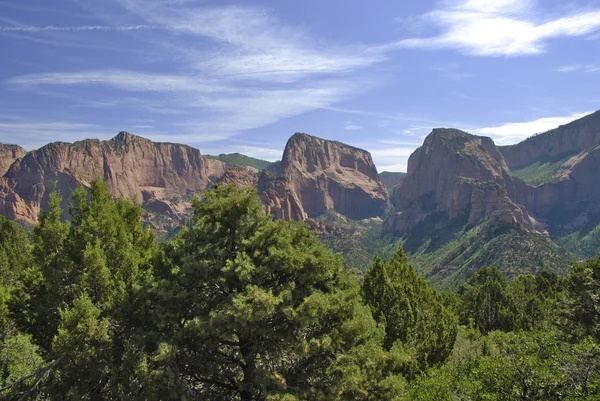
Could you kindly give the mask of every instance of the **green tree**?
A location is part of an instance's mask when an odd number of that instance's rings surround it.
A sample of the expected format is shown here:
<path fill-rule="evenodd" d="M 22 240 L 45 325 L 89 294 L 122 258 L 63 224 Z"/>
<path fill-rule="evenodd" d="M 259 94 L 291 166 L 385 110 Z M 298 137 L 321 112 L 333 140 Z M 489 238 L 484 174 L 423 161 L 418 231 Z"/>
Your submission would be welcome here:
<path fill-rule="evenodd" d="M 417 351 L 417 358 L 423 367 L 444 361 L 452 350 L 456 336 L 457 324 L 455 315 L 444 306 L 442 298 L 422 277 L 418 276 L 410 265 L 403 250 L 399 248 L 395 255 L 388 262 L 376 257 L 362 284 L 362 291 L 365 302 L 370 306 L 374 318 L 384 326 L 386 334 L 384 343 L 385 349 L 390 349 L 398 341 L 408 347 L 415 347 Z"/>
<path fill-rule="evenodd" d="M 411 382 L 408 389 L 409 399 L 426 401 L 433 400 L 449 401 L 456 400 L 487 400 L 510 401 L 515 400 L 532 401 L 543 400 L 572 401 L 577 400 L 586 401 L 597 400 L 600 393 L 600 349 L 598 345 L 588 340 L 575 344 L 562 341 L 550 332 L 533 332 L 505 333 L 497 331 L 476 341 L 478 350 L 465 358 L 450 358 L 451 362 L 441 367 L 433 369 Z"/>
<path fill-rule="evenodd" d="M 0 216 L 0 343 L 15 334 L 17 330 L 14 323 L 14 317 L 10 310 L 13 300 L 15 292 L 20 288 L 23 274 L 29 262 L 30 256 L 30 248 L 27 234 L 13 222 L 6 219 Z"/>
<path fill-rule="evenodd" d="M 462 324 L 468 324 L 472 319 L 476 328 L 485 334 L 493 330 L 512 331 L 516 326 L 518 322 L 518 311 L 514 300 L 511 295 L 507 290 L 508 281 L 502 274 L 500 270 L 492 267 L 482 267 L 475 274 L 459 291 L 462 298 L 462 310 L 460 316 Z"/>
<path fill-rule="evenodd" d="M 571 270 L 567 280 L 567 284 L 569 293 L 569 304 L 568 308 L 569 314 L 569 324 L 566 330 L 576 337 L 583 337 L 589 335 L 593 336 L 596 341 L 600 341 L 600 253 L 599 255 L 584 262 L 576 262 L 572 264 Z"/>
<path fill-rule="evenodd" d="M 302 223 L 272 220 L 272 216 L 266 216 L 254 190 L 229 185 L 216 187 L 205 193 L 203 201 L 194 201 L 193 226 L 167 245 L 155 273 L 160 283 L 156 321 L 163 340 L 155 357 L 162 365 L 161 381 L 177 376 L 177 383 L 162 392 L 164 399 L 184 397 L 177 391 L 184 391 L 198 399 L 225 400 L 368 399 L 396 391 L 403 383 L 402 378 L 386 374 L 389 365 L 399 364 L 407 357 L 405 352 L 382 352 L 380 344 L 382 336 L 366 307 L 361 304 L 356 278 L 343 271 L 341 257 L 328 251 Z"/>
<path fill-rule="evenodd" d="M 50 209 L 41 213 L 40 222 L 32 232 L 33 254 L 33 265 L 26 273 L 22 304 L 25 311 L 22 327 L 31 334 L 44 353 L 53 364 L 50 399 L 131 399 L 145 380 L 143 366 L 148 362 L 143 351 L 144 337 L 143 329 L 147 299 L 146 293 L 152 286 L 152 261 L 155 253 L 154 234 L 143 226 L 141 205 L 122 199 L 114 200 L 103 181 L 94 179 L 88 189 L 80 185 L 73 193 L 69 211 L 71 221 L 62 222 L 61 198 L 56 190 L 50 196 Z"/>

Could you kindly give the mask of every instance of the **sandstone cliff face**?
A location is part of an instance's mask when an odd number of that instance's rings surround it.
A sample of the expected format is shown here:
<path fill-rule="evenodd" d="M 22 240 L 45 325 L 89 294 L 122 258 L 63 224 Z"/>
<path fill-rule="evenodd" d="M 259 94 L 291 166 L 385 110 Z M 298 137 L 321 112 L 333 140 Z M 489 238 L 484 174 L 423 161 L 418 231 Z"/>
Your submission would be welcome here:
<path fill-rule="evenodd" d="M 242 187 L 252 187 L 258 184 L 258 170 L 255 168 L 247 166 L 233 165 L 228 165 L 226 169 L 220 177 L 218 181 L 227 184 L 234 183 Z"/>
<path fill-rule="evenodd" d="M 0 176 L 3 176 L 9 168 L 16 160 L 25 156 L 26 152 L 21 146 L 16 145 L 12 145 L 0 144 Z"/>
<path fill-rule="evenodd" d="M 261 175 L 259 181 L 259 193 L 268 213 L 274 214 L 278 218 L 302 220 L 318 216 L 328 210 L 333 210 L 352 219 L 360 219 L 381 216 L 387 211 L 390 205 L 387 190 L 378 177 L 377 171 L 368 152 L 336 142 L 325 140 L 304 134 L 297 133 L 288 140 L 281 163 L 273 163 Z"/>
<path fill-rule="evenodd" d="M 40 208 L 47 205 L 49 192 L 55 181 L 66 203 L 70 193 L 80 182 L 87 186 L 94 177 L 103 178 L 114 195 L 143 201 L 147 204 L 149 199 L 165 199 L 189 195 L 207 187 L 211 177 L 221 177 L 227 169 L 221 161 L 207 161 L 198 150 L 187 146 L 154 142 L 122 131 L 119 135 L 108 141 L 88 140 L 72 143 L 53 143 L 28 153 L 22 159 L 15 161 L 5 174 L 0 186 L 0 213 L 35 222 Z M 155 207 L 164 207 L 164 203 Z"/>
<path fill-rule="evenodd" d="M 529 164 L 533 161 L 540 159 L 559 160 L 594 148 L 600 144 L 600 110 L 580 119 L 547 132 L 532 137 L 515 145 L 498 147 L 498 149 L 506 161 L 508 168 L 513 169 L 518 169 Z"/>
<path fill-rule="evenodd" d="M 595 224 L 598 219 L 592 216 L 600 214 L 600 187 L 597 176 L 600 169 L 600 111 L 563 126 L 530 138 L 518 144 L 499 148 L 506 160 L 508 167 L 514 170 L 529 166 L 534 162 L 555 164 L 555 172 L 548 176 L 548 182 L 535 186 L 528 185 L 515 178 L 513 185 L 507 188 L 513 199 L 525 206 L 530 213 L 545 223 L 551 234 L 564 234 L 580 229 L 589 223 Z"/>
<path fill-rule="evenodd" d="M 439 221 L 436 227 L 441 228 L 444 224 L 458 218 L 464 219 L 466 225 L 474 225 L 482 219 L 489 216 L 493 223 L 499 226 L 517 225 L 530 230 L 536 229 L 537 223 L 528 213 L 524 207 L 511 199 L 506 188 L 507 184 L 512 185 L 512 180 L 504 170 L 505 163 L 491 139 L 472 135 L 453 129 L 435 129 L 425 140 L 423 145 L 410 156 L 408 163 L 408 174 L 399 185 L 395 195 L 396 212 L 386 220 L 386 228 L 390 231 L 400 234 L 408 233 L 429 217 L 436 217 Z"/>

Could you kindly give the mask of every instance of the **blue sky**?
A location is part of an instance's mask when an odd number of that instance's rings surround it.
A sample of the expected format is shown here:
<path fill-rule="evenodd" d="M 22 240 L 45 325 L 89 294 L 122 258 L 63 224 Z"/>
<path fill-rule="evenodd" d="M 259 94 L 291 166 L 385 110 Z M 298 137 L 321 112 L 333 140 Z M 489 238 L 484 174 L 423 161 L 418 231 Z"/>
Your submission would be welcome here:
<path fill-rule="evenodd" d="M 53 141 L 73 141 L 91 137 L 107 139 L 124 130 L 159 141 L 180 142 L 197 147 L 204 153 L 240 152 L 269 160 L 279 159 L 287 139 L 295 132 L 305 132 L 370 150 L 379 170 L 405 171 L 407 158 L 433 127 L 454 127 L 491 137 L 499 144 L 509 144 L 569 121 L 600 108 L 600 1 L 469 0 L 427 1 L 365 0 L 240 1 L 211 0 L 0 0 L 0 142 L 20 144 L 31 150 Z"/>

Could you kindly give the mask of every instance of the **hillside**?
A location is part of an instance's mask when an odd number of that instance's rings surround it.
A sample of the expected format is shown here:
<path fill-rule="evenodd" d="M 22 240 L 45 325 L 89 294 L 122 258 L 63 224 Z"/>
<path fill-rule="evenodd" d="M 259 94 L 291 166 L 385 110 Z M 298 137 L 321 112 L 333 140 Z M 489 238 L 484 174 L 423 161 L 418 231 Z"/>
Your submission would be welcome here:
<path fill-rule="evenodd" d="M 535 273 L 543 269 L 558 272 L 565 272 L 569 264 L 569 256 L 549 239 L 545 226 L 523 205 L 521 195 L 532 188 L 507 174 L 505 161 L 490 138 L 480 137 L 455 129 L 435 129 L 425 140 L 423 145 L 410 156 L 408 164 L 408 174 L 399 185 L 394 197 L 396 211 L 384 222 L 384 230 L 400 239 L 411 260 L 423 275 L 440 287 L 454 287 L 467 279 L 479 268 L 485 265 L 494 265 L 510 276 L 526 273 Z"/>
<path fill-rule="evenodd" d="M 304 221 L 331 249 L 344 253 L 345 265 L 365 272 L 375 254 L 390 256 L 402 244 L 419 272 L 440 287 L 453 287 L 467 279 L 481 266 L 493 263 L 508 276 L 545 270 L 563 272 L 571 260 L 594 256 L 600 248 L 600 186 L 596 185 L 596 172 L 600 166 L 600 113 L 595 113 L 582 119 L 508 147 L 497 147 L 491 139 L 448 128 L 434 129 L 409 159 L 407 173 L 378 172 L 369 152 L 338 142 L 298 133 L 288 139 L 281 161 L 269 163 L 238 154 L 208 157 L 189 146 L 155 142 L 124 132 L 107 141 L 91 139 L 72 143 L 55 142 L 29 153 L 14 145 L 0 146 L 0 164 L 5 171 L 0 180 L 0 214 L 14 220 L 35 224 L 40 209 L 47 207 L 49 193 L 55 182 L 66 207 L 70 191 L 80 183 L 87 187 L 94 177 L 104 178 L 113 196 L 139 200 L 144 208 L 146 223 L 163 238 L 171 237 L 190 216 L 192 197 L 218 183 L 234 183 L 247 187 L 255 186 L 267 212 L 283 219 Z"/>
<path fill-rule="evenodd" d="M 401 181 L 406 177 L 406 173 L 400 172 L 395 172 L 383 171 L 378 174 L 379 178 L 386 187 L 391 198 L 395 190 Z"/>
<path fill-rule="evenodd" d="M 511 174 L 534 186 L 549 183 L 557 182 L 568 177 L 574 166 L 600 145 L 600 110 L 587 116 L 547 132 L 535 135 L 515 145 L 498 147 L 506 162 Z"/>
<path fill-rule="evenodd" d="M 269 166 L 271 162 L 264 160 L 254 158 L 238 153 L 232 153 L 228 154 L 221 154 L 217 156 L 211 155 L 204 155 L 208 159 L 219 160 L 219 161 L 235 165 L 246 166 L 254 168 L 258 170 L 263 170 Z"/>

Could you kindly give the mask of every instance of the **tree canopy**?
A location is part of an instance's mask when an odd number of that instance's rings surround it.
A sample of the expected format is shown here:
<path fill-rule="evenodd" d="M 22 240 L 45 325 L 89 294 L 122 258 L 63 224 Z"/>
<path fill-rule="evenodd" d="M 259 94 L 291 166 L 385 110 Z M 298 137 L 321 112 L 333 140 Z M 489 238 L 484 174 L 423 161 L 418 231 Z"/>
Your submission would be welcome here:
<path fill-rule="evenodd" d="M 597 400 L 600 394 L 600 257 L 576 263 L 565 278 L 548 272 L 508 279 L 496 268 L 480 268 L 459 291 L 439 293 L 414 271 L 401 247 L 389 261 L 375 257 L 362 282 L 357 272 L 344 270 L 341 257 L 327 249 L 304 223 L 279 220 L 265 214 L 255 190 L 218 184 L 193 202 L 193 219 L 171 240 L 160 243 L 144 223 L 144 212 L 138 203 L 114 198 L 104 182 L 94 179 L 88 187 L 81 186 L 73 192 L 68 210 L 61 209 L 62 200 L 56 191 L 50 195 L 50 205 L 29 234 L 13 222 L 0 218 L 0 400 L 198 400 L 251 401 L 338 400 Z"/>

